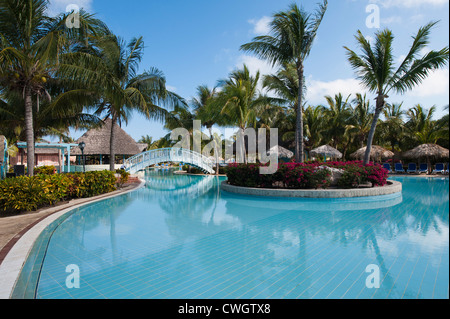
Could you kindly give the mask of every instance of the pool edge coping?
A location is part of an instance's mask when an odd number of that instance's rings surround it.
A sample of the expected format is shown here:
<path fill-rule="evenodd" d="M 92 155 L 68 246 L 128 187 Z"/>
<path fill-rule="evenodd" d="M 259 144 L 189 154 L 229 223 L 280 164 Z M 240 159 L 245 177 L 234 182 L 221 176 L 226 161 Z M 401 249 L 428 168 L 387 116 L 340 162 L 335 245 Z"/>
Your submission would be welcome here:
<path fill-rule="evenodd" d="M 237 186 L 228 184 L 226 180 L 221 183 L 221 189 L 227 192 L 244 195 L 255 196 L 274 197 L 307 198 L 352 198 L 388 195 L 402 192 L 402 183 L 397 181 L 389 180 L 390 185 L 381 187 L 348 189 L 321 189 L 313 190 L 283 189 L 256 188 Z"/>
<path fill-rule="evenodd" d="M 25 231 L 9 250 L 2 262 L 0 264 L 0 299 L 11 299 L 12 294 L 23 267 L 36 241 L 45 228 L 58 219 L 73 210 L 93 203 L 123 195 L 137 190 L 143 187 L 147 183 L 142 179 L 140 177 L 140 184 L 135 188 L 113 194 L 100 195 L 100 197 L 90 199 L 55 212 L 35 222 L 30 228 Z"/>

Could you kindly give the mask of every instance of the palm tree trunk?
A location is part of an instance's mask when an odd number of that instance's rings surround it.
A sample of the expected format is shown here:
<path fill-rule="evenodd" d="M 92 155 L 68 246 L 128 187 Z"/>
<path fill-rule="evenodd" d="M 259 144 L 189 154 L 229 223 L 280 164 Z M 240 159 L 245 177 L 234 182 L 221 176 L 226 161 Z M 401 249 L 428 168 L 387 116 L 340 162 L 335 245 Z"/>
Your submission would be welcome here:
<path fill-rule="evenodd" d="M 116 172 L 115 171 L 115 132 L 116 134 L 115 126 L 117 119 L 117 117 L 114 113 L 112 116 L 111 126 L 110 143 L 110 171 Z"/>
<path fill-rule="evenodd" d="M 304 153 L 303 120 L 303 75 L 304 71 L 303 66 L 300 62 L 300 66 L 298 68 L 299 87 L 298 90 L 298 101 L 296 119 L 296 139 L 295 152 L 296 162 L 303 163 L 304 161 Z"/>
<path fill-rule="evenodd" d="M 27 173 L 30 177 L 34 175 L 35 155 L 34 135 L 33 120 L 32 96 L 31 88 L 27 87 L 25 89 L 25 97 L 24 95 L 25 103 L 25 124 L 26 130 L 27 152 Z"/>
<path fill-rule="evenodd" d="M 367 141 L 367 146 L 363 164 L 366 165 L 369 163 L 371 150 L 374 136 L 378 120 L 385 103 L 384 96 L 383 94 L 378 94 L 377 98 L 376 99 L 376 107 L 371 129 L 370 129 Z"/>

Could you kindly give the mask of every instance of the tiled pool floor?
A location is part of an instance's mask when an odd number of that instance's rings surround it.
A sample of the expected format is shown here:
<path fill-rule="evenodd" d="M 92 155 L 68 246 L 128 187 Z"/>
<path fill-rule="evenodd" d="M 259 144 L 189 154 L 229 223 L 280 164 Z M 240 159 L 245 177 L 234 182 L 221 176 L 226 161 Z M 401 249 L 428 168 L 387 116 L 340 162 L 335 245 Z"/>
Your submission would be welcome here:
<path fill-rule="evenodd" d="M 252 298 L 290 299 L 307 298 L 357 299 L 378 298 L 449 298 L 449 293 L 449 186 L 448 179 L 434 179 L 407 177 L 396 179 L 403 183 L 403 196 L 380 196 L 375 203 L 366 199 L 318 200 L 253 198 L 219 192 L 220 179 L 216 177 L 181 176 L 153 173 L 148 176 L 148 187 L 79 209 L 42 235 L 26 266 L 15 292 L 17 298 L 24 296 L 49 299 L 68 298 L 191 298 L 195 299 Z M 68 265 L 74 265 L 80 274 L 68 271 Z M 79 278 L 79 288 L 68 288 Z M 31 283 L 37 278 L 38 284 L 36 290 Z M 379 283 L 379 288 L 372 288 L 370 283 Z"/>

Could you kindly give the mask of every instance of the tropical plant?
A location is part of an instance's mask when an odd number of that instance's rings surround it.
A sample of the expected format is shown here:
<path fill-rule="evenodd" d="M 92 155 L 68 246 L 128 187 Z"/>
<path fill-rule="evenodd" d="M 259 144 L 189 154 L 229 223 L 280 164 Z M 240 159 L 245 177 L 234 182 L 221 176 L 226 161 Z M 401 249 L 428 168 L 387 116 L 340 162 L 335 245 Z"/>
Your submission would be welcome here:
<path fill-rule="evenodd" d="M 274 14 L 273 19 L 270 24 L 271 31 L 271 35 L 267 35 L 255 37 L 252 42 L 242 45 L 241 50 L 254 53 L 258 56 L 267 60 L 274 65 L 279 64 L 294 63 L 297 71 L 297 77 L 299 82 L 298 89 L 296 124 L 296 132 L 295 155 L 298 162 L 304 162 L 303 119 L 303 99 L 304 77 L 304 61 L 309 55 L 318 30 L 327 8 L 328 2 L 325 0 L 319 7 L 315 14 L 311 15 L 295 4 L 291 4 L 288 11 L 284 11 Z"/>
<path fill-rule="evenodd" d="M 350 122 L 350 118 L 352 117 L 351 108 L 349 100 L 350 99 L 350 95 L 345 98 L 340 92 L 333 97 L 329 96 L 325 96 L 325 100 L 327 101 L 327 106 L 324 111 L 327 119 L 327 129 L 325 133 L 327 138 L 335 148 L 344 140 L 345 136 L 346 127 Z"/>
<path fill-rule="evenodd" d="M 420 104 L 418 104 L 407 111 L 406 115 L 408 120 L 405 124 L 406 136 L 411 142 L 411 146 L 414 147 L 423 144 L 436 144 L 439 139 L 442 138 L 448 134 L 439 124 L 438 122 L 433 120 L 433 116 L 436 110 L 435 105 L 428 110 L 424 110 Z"/>
<path fill-rule="evenodd" d="M 49 85 L 58 81 L 57 70 L 61 55 L 66 54 L 77 41 L 86 41 L 87 37 L 104 30 L 104 24 L 84 12 L 79 12 L 80 28 L 70 30 L 65 26 L 66 15 L 61 15 L 55 18 L 50 18 L 46 14 L 49 2 L 45 0 L 0 0 L 0 86 L 6 91 L 16 92 L 23 104 L 24 114 L 23 118 L 26 132 L 28 174 L 32 176 L 34 172 L 34 144 L 35 140 L 33 122 L 33 100 L 36 101 L 34 110 L 38 113 L 41 99 L 50 100 Z"/>
<path fill-rule="evenodd" d="M 72 72 L 73 76 L 82 83 L 89 81 L 84 94 L 90 98 L 92 107 L 98 116 L 104 116 L 112 120 L 110 139 L 110 170 L 115 172 L 115 142 L 116 134 L 115 130 L 116 124 L 127 123 L 134 110 L 149 119 L 162 120 L 170 116 L 167 108 L 186 107 L 185 101 L 178 95 L 166 89 L 166 80 L 161 70 L 152 68 L 138 75 L 138 67 L 143 55 L 144 47 L 143 37 L 133 38 L 128 44 L 112 33 L 96 40 L 95 49 L 90 52 L 78 52 L 72 55 L 73 61 L 69 59 L 64 61 L 69 63 L 64 68 L 64 72 Z M 70 67 L 75 63 L 77 67 Z"/>
<path fill-rule="evenodd" d="M 247 128 L 256 126 L 257 118 L 262 108 L 271 103 L 274 99 L 261 95 L 258 88 L 260 77 L 259 70 L 253 77 L 245 64 L 242 69 L 235 70 L 230 73 L 229 78 L 219 81 L 219 86 L 221 90 L 214 99 L 209 102 L 212 109 L 221 109 L 221 113 L 227 116 L 231 124 L 239 129 L 241 141 L 243 160 L 246 164 L 247 158 L 245 148 L 244 133 Z"/>
<path fill-rule="evenodd" d="M 366 97 L 366 94 L 363 95 L 358 92 L 352 102 L 355 106 L 351 108 L 351 115 L 349 120 L 349 124 L 346 125 L 346 133 L 354 138 L 356 143 L 359 148 L 363 147 L 366 138 L 370 130 L 371 125 L 373 116 L 372 112 L 370 108 L 370 104 Z"/>
<path fill-rule="evenodd" d="M 393 43 L 394 37 L 391 31 L 387 29 L 380 31 L 375 34 L 374 44 L 372 45 L 359 29 L 355 37 L 358 45 L 362 51 L 360 55 L 345 46 L 349 63 L 356 72 L 358 78 L 365 87 L 371 92 L 376 94 L 376 104 L 374 116 L 367 140 L 367 148 L 363 163 L 368 165 L 374 136 L 379 117 L 385 106 L 386 100 L 390 92 L 398 93 L 402 94 L 418 85 L 428 76 L 431 71 L 442 67 L 447 64 L 449 56 L 449 49 L 446 47 L 438 51 L 431 51 L 421 57 L 418 56 L 423 49 L 428 45 L 430 32 L 432 28 L 436 25 L 436 22 L 431 22 L 425 26 L 420 28 L 416 35 L 409 51 L 396 70 L 394 66 L 395 58 L 393 54 Z"/>

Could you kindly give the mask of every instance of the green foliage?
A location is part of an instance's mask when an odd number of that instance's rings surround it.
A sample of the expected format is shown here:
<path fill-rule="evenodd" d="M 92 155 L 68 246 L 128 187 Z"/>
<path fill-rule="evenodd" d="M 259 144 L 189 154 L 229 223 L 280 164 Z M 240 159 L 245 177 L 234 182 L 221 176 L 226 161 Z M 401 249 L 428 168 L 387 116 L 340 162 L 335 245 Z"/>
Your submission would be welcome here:
<path fill-rule="evenodd" d="M 125 184 L 127 183 L 129 179 L 130 173 L 125 171 L 124 169 L 117 169 L 116 172 L 116 174 L 119 174 L 120 176 L 117 181 L 117 187 L 121 188 Z"/>
<path fill-rule="evenodd" d="M 31 177 L 24 176 L 15 178 L 6 179 L 0 182 L 0 210 L 5 211 L 14 211 L 18 212 L 35 210 L 47 206 L 53 205 L 61 201 L 76 198 L 86 198 L 110 192 L 115 190 L 116 178 L 113 172 L 107 171 L 47 175 L 41 174 Z"/>
<path fill-rule="evenodd" d="M 34 173 L 37 175 L 38 174 L 48 175 L 52 175 L 56 173 L 56 168 L 53 166 L 40 166 L 42 167 L 37 167 L 34 169 Z"/>
<path fill-rule="evenodd" d="M 370 183 L 374 186 L 385 186 L 389 172 L 377 164 L 370 163 L 364 166 L 361 161 L 351 161 L 349 162 L 332 162 L 322 163 L 318 162 L 302 163 L 280 163 L 277 171 L 273 174 L 260 174 L 260 164 L 231 164 L 227 167 L 226 172 L 228 178 L 228 182 L 232 185 L 247 187 L 304 189 L 311 189 L 328 188 L 331 183 L 331 175 L 330 170 L 323 168 L 326 166 L 341 169 L 344 171 L 338 182 L 338 187 L 343 188 L 353 188 L 366 183 Z"/>

